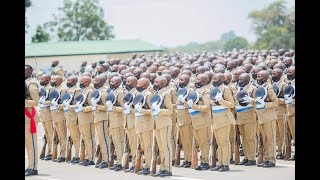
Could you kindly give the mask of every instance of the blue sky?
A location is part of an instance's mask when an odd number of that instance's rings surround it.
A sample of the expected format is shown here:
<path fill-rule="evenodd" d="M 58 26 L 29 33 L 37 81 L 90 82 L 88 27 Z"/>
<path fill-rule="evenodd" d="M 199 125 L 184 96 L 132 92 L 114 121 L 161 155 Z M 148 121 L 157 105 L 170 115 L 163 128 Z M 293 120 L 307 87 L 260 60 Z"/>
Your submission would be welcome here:
<path fill-rule="evenodd" d="M 219 39 L 220 35 L 233 29 L 236 34 L 244 37 L 253 42 L 256 38 L 251 27 L 251 23 L 247 17 L 250 11 L 262 9 L 275 0 L 100 0 L 100 4 L 104 10 L 105 16 L 105 20 L 109 23 L 114 26 L 114 33 L 117 39 L 127 39 L 138 38 L 147 41 L 156 45 L 160 45 L 170 47 L 186 44 L 190 42 L 197 42 L 201 43 Z M 63 0 L 31 0 L 32 6 L 27 9 L 26 17 L 29 25 L 28 32 L 25 37 L 25 43 L 31 42 L 31 37 L 35 32 L 36 26 L 53 19 L 52 14 L 57 13 L 57 8 L 63 6 Z M 290 7 L 295 4 L 295 0 L 286 0 Z"/>

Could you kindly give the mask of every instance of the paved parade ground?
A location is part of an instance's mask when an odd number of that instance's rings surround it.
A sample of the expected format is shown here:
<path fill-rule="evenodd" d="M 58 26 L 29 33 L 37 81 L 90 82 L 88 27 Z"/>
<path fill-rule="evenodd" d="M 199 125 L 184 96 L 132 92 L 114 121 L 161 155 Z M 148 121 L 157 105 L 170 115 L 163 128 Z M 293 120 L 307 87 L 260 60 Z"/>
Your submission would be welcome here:
<path fill-rule="evenodd" d="M 253 179 L 260 180 L 291 180 L 295 179 L 295 161 L 289 161 L 277 160 L 275 168 L 265 168 L 254 166 L 250 166 L 230 165 L 230 171 L 226 172 L 206 171 L 199 171 L 189 168 L 181 168 L 173 167 L 173 176 L 162 178 L 165 179 L 188 180 L 210 180 L 214 179 L 221 180 L 230 180 L 234 179 L 241 180 L 249 180 Z M 93 166 L 85 167 L 77 164 L 73 165 L 65 162 L 63 163 L 58 163 L 50 161 L 39 160 L 38 169 L 40 175 L 27 177 L 24 179 L 31 180 L 94 180 L 103 180 L 110 179 L 115 180 L 119 179 L 123 180 L 128 179 L 132 180 L 141 179 L 154 179 L 160 177 L 154 177 L 142 175 L 138 175 L 133 173 L 126 173 L 122 171 L 117 172 L 107 169 L 98 169 Z M 38 142 L 39 154 L 42 146 L 42 135 L 43 133 L 42 126 L 39 122 L 38 127 Z M 25 153 L 25 163 L 27 166 L 27 153 Z M 294 145 L 292 148 L 292 153 L 294 153 Z M 160 169 L 158 165 L 157 170 Z"/>

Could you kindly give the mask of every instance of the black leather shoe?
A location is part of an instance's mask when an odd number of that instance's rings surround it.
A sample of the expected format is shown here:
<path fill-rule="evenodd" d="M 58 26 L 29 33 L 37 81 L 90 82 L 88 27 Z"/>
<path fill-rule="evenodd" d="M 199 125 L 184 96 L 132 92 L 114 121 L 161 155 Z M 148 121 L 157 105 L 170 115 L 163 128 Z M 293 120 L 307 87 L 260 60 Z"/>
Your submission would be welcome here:
<path fill-rule="evenodd" d="M 260 167 L 263 167 L 267 162 L 268 161 L 264 161 L 256 166 Z"/>
<path fill-rule="evenodd" d="M 84 161 L 82 165 L 85 166 L 95 165 L 96 164 L 92 161 L 86 160 L 88 161 Z"/>
<path fill-rule="evenodd" d="M 183 161 L 183 163 L 177 167 L 184 167 L 186 163 L 186 161 Z"/>
<path fill-rule="evenodd" d="M 277 154 L 276 159 L 284 159 L 284 157 L 282 153 L 278 153 L 280 154 Z"/>
<path fill-rule="evenodd" d="M 43 160 L 49 161 L 47 160 L 52 160 L 52 155 L 49 155 L 45 156 Z"/>
<path fill-rule="evenodd" d="M 144 175 L 149 175 L 150 173 L 150 168 L 144 168 L 144 171 L 141 173 Z"/>
<path fill-rule="evenodd" d="M 172 172 L 170 172 L 166 170 L 165 170 L 158 176 L 163 177 L 168 176 L 172 176 Z"/>
<path fill-rule="evenodd" d="M 210 171 L 217 171 L 221 168 L 223 167 L 219 165 L 218 165 L 215 167 L 210 169 Z"/>
<path fill-rule="evenodd" d="M 36 170 L 31 169 L 25 173 L 25 176 L 38 175 L 38 171 Z"/>
<path fill-rule="evenodd" d="M 95 168 L 99 168 L 101 163 L 100 164 L 96 164 L 95 167 Z"/>
<path fill-rule="evenodd" d="M 236 162 L 232 159 L 230 159 L 230 164 L 234 164 Z"/>
<path fill-rule="evenodd" d="M 191 167 L 191 162 L 186 161 L 186 164 L 182 167 L 187 168 Z"/>
<path fill-rule="evenodd" d="M 263 168 L 275 167 L 275 164 L 269 161 L 267 161 L 263 166 Z"/>
<path fill-rule="evenodd" d="M 124 171 L 127 172 L 131 172 L 133 169 L 134 171 L 134 168 L 136 167 L 132 166 L 128 169 Z"/>
<path fill-rule="evenodd" d="M 137 173 L 138 175 L 142 175 L 144 171 L 144 167 L 139 171 Z"/>
<path fill-rule="evenodd" d="M 295 155 L 294 155 L 287 160 L 289 161 L 295 161 Z"/>
<path fill-rule="evenodd" d="M 116 168 L 115 167 L 114 171 L 119 171 L 123 170 L 123 168 L 121 164 L 118 164 Z"/>
<path fill-rule="evenodd" d="M 101 169 L 107 168 L 108 167 L 108 163 L 106 162 L 102 162 L 99 167 Z"/>
<path fill-rule="evenodd" d="M 30 170 L 32 169 L 27 169 L 29 168 L 25 169 L 25 173 Z"/>
<path fill-rule="evenodd" d="M 69 161 L 66 163 L 73 163 L 76 159 L 76 157 L 74 157 Z"/>
<path fill-rule="evenodd" d="M 74 157 L 71 161 L 72 164 L 76 164 L 80 162 L 80 158 L 76 158 Z"/>
<path fill-rule="evenodd" d="M 248 162 L 248 159 L 243 159 L 239 164 L 239 165 L 243 165 Z"/>
<path fill-rule="evenodd" d="M 218 171 L 221 172 L 229 171 L 229 169 L 230 171 L 229 166 L 223 165 L 222 166 Z"/>
<path fill-rule="evenodd" d="M 109 167 L 110 170 L 114 170 L 117 166 L 117 164 L 115 164 L 111 167 Z"/>
<path fill-rule="evenodd" d="M 160 174 L 164 173 L 162 172 L 164 171 L 160 170 L 155 174 L 154 173 L 153 177 L 157 177 L 161 175 Z"/>
<path fill-rule="evenodd" d="M 203 163 L 202 170 L 208 170 L 210 167 L 208 163 Z"/>
<path fill-rule="evenodd" d="M 243 165 L 247 166 L 256 165 L 256 161 L 254 160 L 248 160 L 248 162 Z"/>
<path fill-rule="evenodd" d="M 65 160 L 67 159 L 63 157 L 59 157 L 56 162 L 58 163 L 63 162 L 67 161 Z"/>
<path fill-rule="evenodd" d="M 202 168 L 200 168 L 204 165 L 202 164 L 204 163 L 200 162 L 200 166 L 199 164 L 195 169 L 196 170 L 202 170 Z"/>

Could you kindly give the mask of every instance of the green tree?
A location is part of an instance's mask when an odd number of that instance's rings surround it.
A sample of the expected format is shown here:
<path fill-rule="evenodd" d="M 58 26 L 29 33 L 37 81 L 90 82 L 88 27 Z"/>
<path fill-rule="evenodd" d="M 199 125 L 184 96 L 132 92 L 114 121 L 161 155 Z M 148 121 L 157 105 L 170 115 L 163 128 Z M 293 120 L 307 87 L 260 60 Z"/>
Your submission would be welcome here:
<path fill-rule="evenodd" d="M 54 20 L 49 22 L 45 23 L 45 27 L 50 29 L 50 31 L 57 35 L 60 41 L 70 41 L 93 40 L 106 40 L 114 38 L 114 36 L 112 33 L 113 27 L 103 20 L 104 14 L 103 9 L 99 5 L 99 0 L 64 0 L 63 7 L 58 9 L 60 13 L 59 15 L 54 14 Z"/>
<path fill-rule="evenodd" d="M 257 36 L 257 40 L 255 44 L 255 48 L 262 49 L 269 49 L 273 48 L 273 49 L 277 48 L 294 49 L 295 47 L 295 11 L 293 6 L 290 10 L 286 5 L 285 0 L 279 0 L 272 3 L 264 9 L 252 11 L 249 15 L 248 18 L 252 20 L 252 23 L 254 31 Z"/>
<path fill-rule="evenodd" d="M 245 38 L 241 37 L 235 37 L 227 41 L 224 45 L 224 50 L 227 51 L 234 49 L 234 48 L 239 49 L 245 49 L 247 48 L 249 44 L 247 40 Z"/>
<path fill-rule="evenodd" d="M 31 1 L 29 0 L 25 0 L 25 14 L 27 9 L 27 8 L 31 6 Z M 25 16 L 25 28 L 28 28 L 29 27 L 27 23 L 27 19 Z M 27 32 L 26 29 L 25 32 Z"/>
<path fill-rule="evenodd" d="M 50 40 L 49 35 L 41 25 L 38 25 L 36 31 L 35 35 L 32 37 L 32 41 L 33 43 L 44 42 L 48 42 Z"/>

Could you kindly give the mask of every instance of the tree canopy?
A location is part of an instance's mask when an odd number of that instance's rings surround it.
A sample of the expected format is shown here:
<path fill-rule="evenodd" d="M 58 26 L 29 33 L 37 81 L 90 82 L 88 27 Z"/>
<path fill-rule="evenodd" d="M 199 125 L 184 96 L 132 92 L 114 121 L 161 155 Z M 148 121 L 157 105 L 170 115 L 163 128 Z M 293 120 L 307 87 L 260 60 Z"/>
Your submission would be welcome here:
<path fill-rule="evenodd" d="M 252 22 L 253 27 L 254 31 L 257 36 L 257 39 L 255 44 L 255 48 L 262 49 L 278 49 L 282 48 L 289 49 L 295 49 L 295 12 L 294 7 L 290 8 L 287 7 L 285 1 L 279 0 L 272 3 L 264 9 L 260 10 L 256 10 L 251 12 L 248 17 Z"/>
<path fill-rule="evenodd" d="M 49 33 L 45 31 L 45 29 L 40 25 L 38 25 L 36 31 L 35 35 L 32 37 L 32 41 L 33 43 L 42 42 L 48 42 L 50 40 L 49 35 Z"/>
<path fill-rule="evenodd" d="M 58 8 L 60 14 L 53 14 L 54 20 L 44 24 L 45 28 L 47 28 L 56 35 L 57 35 L 60 41 L 69 41 L 92 40 L 106 40 L 114 38 L 114 35 L 112 34 L 113 26 L 109 25 L 104 19 L 104 13 L 103 9 L 99 5 L 99 0 L 64 0 L 63 7 Z"/>
<path fill-rule="evenodd" d="M 239 49 L 247 49 L 249 44 L 247 40 L 245 38 L 237 36 L 238 37 L 235 37 L 227 41 L 224 45 L 224 50 L 226 51 L 230 51 L 234 49 L 234 48 Z"/>

